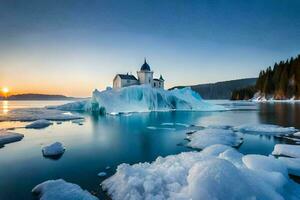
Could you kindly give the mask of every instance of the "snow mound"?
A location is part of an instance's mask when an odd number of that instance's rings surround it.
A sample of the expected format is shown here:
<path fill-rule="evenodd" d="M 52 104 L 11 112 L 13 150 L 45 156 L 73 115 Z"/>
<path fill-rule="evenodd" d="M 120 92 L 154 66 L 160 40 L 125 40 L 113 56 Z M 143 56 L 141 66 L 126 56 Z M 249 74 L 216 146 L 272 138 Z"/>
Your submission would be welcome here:
<path fill-rule="evenodd" d="M 62 143 L 58 142 L 56 142 L 54 143 L 43 147 L 42 150 L 43 155 L 47 157 L 56 156 L 63 154 L 65 150 L 65 148 Z"/>
<path fill-rule="evenodd" d="M 214 144 L 221 144 L 231 146 L 237 146 L 242 143 L 242 138 L 240 137 L 235 133 L 231 130 L 218 129 L 216 128 L 214 129 L 206 129 L 197 131 L 187 136 L 187 138 L 190 142 L 186 145 L 193 148 L 201 149 L 205 149 L 204 148 Z"/>
<path fill-rule="evenodd" d="M 293 127 L 282 127 L 277 125 L 263 124 L 250 124 L 248 125 L 243 125 L 234 127 L 234 130 L 239 131 L 245 133 L 249 133 L 265 135 L 281 135 L 292 134 L 298 130 Z"/>
<path fill-rule="evenodd" d="M 274 155 L 280 155 L 292 157 L 296 158 L 300 158 L 300 145 L 296 145 L 282 144 L 276 144 L 272 153 Z"/>
<path fill-rule="evenodd" d="M 184 200 L 195 199 L 229 199 L 233 200 L 244 199 L 282 199 L 291 200 L 300 198 L 300 186 L 292 181 L 286 174 L 286 168 L 282 165 L 281 161 L 264 156 L 250 156 L 246 157 L 229 146 L 219 145 L 213 145 L 200 152 L 186 152 L 175 155 L 168 156 L 164 158 L 158 157 L 153 163 L 141 163 L 132 165 L 124 164 L 119 165 L 115 174 L 102 182 L 102 186 L 114 200 L 127 200 L 131 199 L 140 200 L 144 199 L 167 200 L 179 199 Z"/>
<path fill-rule="evenodd" d="M 7 114 L 3 115 L 0 114 L 0 121 L 33 121 L 41 119 L 52 120 L 60 121 L 65 120 L 79 119 L 83 117 L 77 114 L 72 114 L 72 113 L 59 110 L 42 108 L 23 108 L 21 109 L 17 109 L 9 111 Z"/>
<path fill-rule="evenodd" d="M 141 112 L 158 111 L 181 110 L 206 111 L 211 111 L 222 110 L 226 109 L 222 106 L 214 105 L 204 101 L 199 94 L 191 90 L 191 88 L 175 89 L 170 91 L 161 89 L 153 88 L 149 86 L 143 85 L 137 85 L 113 90 L 111 89 L 102 91 L 94 90 L 91 101 L 78 102 L 66 104 L 61 106 L 57 106 L 56 109 L 65 110 L 77 110 L 95 112 L 114 114 L 120 113 Z"/>
<path fill-rule="evenodd" d="M 38 195 L 39 195 L 40 199 L 43 200 L 99 200 L 95 196 L 91 195 L 88 191 L 84 190 L 79 186 L 75 184 L 67 182 L 62 179 L 57 179 L 59 180 L 49 180 L 42 183 L 36 186 L 32 189 L 32 192 Z"/>
<path fill-rule="evenodd" d="M 24 135 L 22 134 L 11 132 L 9 132 L 5 130 L 0 130 L 0 147 L 5 145 L 6 144 L 15 142 L 19 141 L 23 139 Z"/>
<path fill-rule="evenodd" d="M 25 126 L 25 128 L 27 128 L 40 129 L 45 128 L 53 124 L 53 123 L 49 121 L 44 119 L 39 119 L 41 120 L 37 120 Z"/>

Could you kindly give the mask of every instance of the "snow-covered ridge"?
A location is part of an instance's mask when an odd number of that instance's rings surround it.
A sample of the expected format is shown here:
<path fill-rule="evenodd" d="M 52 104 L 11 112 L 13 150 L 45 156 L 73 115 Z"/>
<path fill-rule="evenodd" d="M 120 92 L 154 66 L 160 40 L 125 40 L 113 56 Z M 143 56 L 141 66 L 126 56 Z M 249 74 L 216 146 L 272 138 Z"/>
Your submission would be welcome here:
<path fill-rule="evenodd" d="M 175 89 L 170 91 L 151 87 L 144 85 L 138 85 L 117 89 L 107 89 L 103 91 L 94 90 L 91 100 L 66 104 L 61 106 L 57 106 L 56 109 L 65 110 L 70 110 L 87 111 L 113 114 L 135 112 L 163 111 L 178 110 L 208 111 L 225 110 L 224 106 L 214 105 L 204 101 L 199 94 L 191 90 L 191 88 Z"/>
<path fill-rule="evenodd" d="M 273 103 L 274 101 L 274 103 L 278 102 L 287 103 L 292 103 L 299 102 L 300 104 L 300 100 L 295 98 L 296 97 L 293 97 L 289 99 L 285 99 L 279 100 L 274 98 L 274 96 L 267 96 L 263 94 L 262 94 L 259 92 L 257 92 L 250 101 L 255 102 L 268 102 Z"/>

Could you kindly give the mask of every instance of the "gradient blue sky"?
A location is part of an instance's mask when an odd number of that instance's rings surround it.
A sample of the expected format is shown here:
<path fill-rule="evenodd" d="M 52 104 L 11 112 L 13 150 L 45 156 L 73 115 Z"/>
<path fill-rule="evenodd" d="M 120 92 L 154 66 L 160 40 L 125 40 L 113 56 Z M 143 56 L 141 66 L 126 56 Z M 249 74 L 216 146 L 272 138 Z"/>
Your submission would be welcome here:
<path fill-rule="evenodd" d="M 146 56 L 156 76 L 163 75 L 166 80 L 166 87 L 212 82 L 257 76 L 260 70 L 274 64 L 274 62 L 294 56 L 300 53 L 300 0 L 268 0 L 234 1 L 224 0 L 220 1 L 210 0 L 204 1 L 182 0 L 127 0 L 84 0 L 86 1 L 66 0 L 0 0 L 0 86 L 8 86 L 13 93 L 35 92 L 46 93 L 57 93 L 76 96 L 88 96 L 94 88 L 103 89 L 108 85 L 112 85 L 112 79 L 116 73 L 136 72 Z"/>

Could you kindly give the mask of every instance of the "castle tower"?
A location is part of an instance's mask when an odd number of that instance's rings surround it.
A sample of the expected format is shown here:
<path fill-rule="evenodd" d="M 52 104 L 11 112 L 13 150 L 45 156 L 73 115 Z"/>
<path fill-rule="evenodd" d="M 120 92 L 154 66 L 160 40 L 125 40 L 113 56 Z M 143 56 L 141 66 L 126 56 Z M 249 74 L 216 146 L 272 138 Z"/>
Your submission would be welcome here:
<path fill-rule="evenodd" d="M 145 58 L 144 62 L 145 63 L 141 66 L 140 71 L 137 72 L 137 74 L 139 82 L 141 85 L 144 84 L 153 86 L 153 71 L 151 71 L 150 67 L 147 62 Z"/>

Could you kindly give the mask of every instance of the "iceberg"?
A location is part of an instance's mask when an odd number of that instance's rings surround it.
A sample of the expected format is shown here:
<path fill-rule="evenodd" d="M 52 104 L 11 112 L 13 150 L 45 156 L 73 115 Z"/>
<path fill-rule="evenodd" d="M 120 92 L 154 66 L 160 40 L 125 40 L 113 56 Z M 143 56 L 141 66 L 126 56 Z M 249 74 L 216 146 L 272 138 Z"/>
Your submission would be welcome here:
<path fill-rule="evenodd" d="M 53 123 L 49 121 L 44 119 L 40 119 L 40 120 L 33 121 L 33 122 L 25 126 L 25 128 L 27 128 L 40 129 L 45 128 L 53 124 Z"/>
<path fill-rule="evenodd" d="M 113 90 L 112 89 L 101 91 L 96 90 L 93 92 L 92 99 L 88 101 L 86 101 L 71 103 L 55 107 L 56 109 L 63 110 L 69 110 L 86 111 L 100 113 L 116 114 L 123 113 L 139 112 L 162 111 L 178 110 L 201 111 L 213 111 L 226 110 L 223 106 L 218 105 L 214 105 L 204 101 L 199 94 L 195 92 L 190 88 L 176 89 L 168 91 L 163 89 L 155 88 L 145 85 L 136 85 Z"/>
<path fill-rule="evenodd" d="M 264 135 L 274 135 L 272 136 L 279 135 L 283 135 L 292 134 L 297 131 L 297 129 L 293 127 L 282 127 L 277 125 L 265 124 L 247 124 L 245 125 L 237 126 L 233 128 L 234 130 L 239 131 L 245 133 L 250 133 Z"/>
<path fill-rule="evenodd" d="M 196 199 L 279 199 L 291 200 L 300 198 L 300 185 L 297 184 L 286 175 L 286 169 L 280 160 L 273 159 L 266 156 L 245 156 L 233 148 L 223 145 L 212 145 L 199 152 L 186 152 L 165 157 L 158 157 L 153 163 L 140 163 L 132 165 L 126 164 L 119 165 L 115 174 L 102 182 L 102 188 L 115 200 L 128 200 L 133 199 L 137 200 L 164 199 L 168 200 L 179 199 L 183 200 Z"/>
<path fill-rule="evenodd" d="M 280 155 L 296 158 L 300 158 L 300 146 L 298 145 L 281 144 L 276 144 L 272 153 L 274 155 Z"/>
<path fill-rule="evenodd" d="M 0 130 L 0 147 L 4 146 L 6 144 L 15 142 L 19 141 L 23 139 L 24 135 L 22 134 L 11 132 L 9 132 L 5 130 Z"/>
<path fill-rule="evenodd" d="M 243 142 L 242 138 L 236 134 L 236 133 L 231 130 L 227 130 L 215 128 L 216 129 L 209 129 L 199 130 L 193 133 L 188 135 L 187 138 L 190 142 L 186 145 L 193 148 L 201 149 L 205 149 L 204 148 L 214 144 L 221 144 L 231 146 L 237 146 Z"/>
<path fill-rule="evenodd" d="M 65 150 L 65 148 L 62 143 L 58 142 L 54 142 L 56 143 L 53 143 L 49 145 L 45 146 L 42 148 L 42 152 L 45 157 L 58 156 L 63 154 Z"/>
<path fill-rule="evenodd" d="M 42 183 L 36 186 L 32 189 L 32 193 L 37 194 L 41 200 L 97 200 L 99 199 L 88 192 L 88 191 L 84 190 L 79 186 L 75 184 L 67 182 L 62 179 L 57 179 L 59 180 L 49 180 Z"/>

